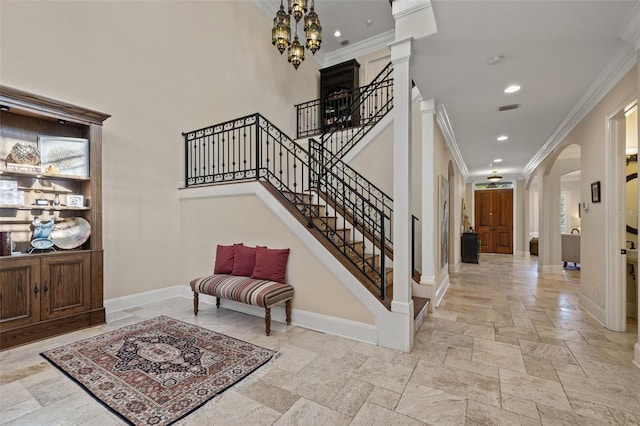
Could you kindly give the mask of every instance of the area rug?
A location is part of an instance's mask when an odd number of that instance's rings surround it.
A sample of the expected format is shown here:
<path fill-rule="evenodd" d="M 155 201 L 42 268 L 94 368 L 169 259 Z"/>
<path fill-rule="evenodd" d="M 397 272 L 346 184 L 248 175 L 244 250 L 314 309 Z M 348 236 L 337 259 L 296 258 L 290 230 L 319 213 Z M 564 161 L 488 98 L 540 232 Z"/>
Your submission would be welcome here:
<path fill-rule="evenodd" d="M 187 323 L 161 316 L 44 352 L 40 354 L 80 385 L 94 397 L 125 420 L 134 425 L 169 425 L 197 409 L 218 394 L 244 378 L 273 357 L 273 351 Z"/>

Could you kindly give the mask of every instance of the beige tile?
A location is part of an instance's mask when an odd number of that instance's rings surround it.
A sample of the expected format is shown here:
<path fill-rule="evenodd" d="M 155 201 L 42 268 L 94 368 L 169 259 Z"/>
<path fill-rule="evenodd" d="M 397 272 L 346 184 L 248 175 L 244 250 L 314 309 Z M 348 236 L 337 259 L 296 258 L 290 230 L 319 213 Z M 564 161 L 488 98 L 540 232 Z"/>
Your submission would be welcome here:
<path fill-rule="evenodd" d="M 213 418 L 217 424 L 231 424 L 272 425 L 281 415 L 280 413 L 259 403 L 252 399 L 238 393 L 231 388 L 176 424 L 183 426 L 204 424 L 211 424 Z"/>
<path fill-rule="evenodd" d="M 569 349 L 565 345 L 561 346 L 547 344 L 527 341 L 524 340 L 520 342 L 521 351 L 523 355 L 526 356 L 545 359 L 553 362 L 567 364 L 576 364 L 575 358 Z"/>
<path fill-rule="evenodd" d="M 350 424 L 351 418 L 331 409 L 304 398 L 300 398 L 284 415 L 274 423 L 274 426 L 297 425 L 333 425 L 337 426 Z"/>
<path fill-rule="evenodd" d="M 287 344 L 279 348 L 279 351 L 275 357 L 272 364 L 276 367 L 289 372 L 294 373 L 298 372 L 314 359 L 319 356 L 318 353 L 314 352 L 295 346 Z"/>
<path fill-rule="evenodd" d="M 559 382 L 554 365 L 548 359 L 526 356 L 524 356 L 525 365 L 528 374 L 540 378 L 554 381 Z"/>
<path fill-rule="evenodd" d="M 16 381 L 0 386 L 0 406 L 3 410 L 11 407 L 18 404 L 34 398 L 34 397 L 23 384 L 19 381 Z"/>
<path fill-rule="evenodd" d="M 464 419 L 467 406 L 467 402 L 466 398 L 455 395 L 427 386 L 420 385 L 415 383 L 410 383 L 401 398 L 397 406 L 396 411 L 429 424 L 456 425 L 464 425 Z"/>
<path fill-rule="evenodd" d="M 281 413 L 285 412 L 301 397 L 282 388 L 260 380 L 259 380 L 241 389 L 236 389 L 237 392 L 258 402 L 263 405 Z"/>
<path fill-rule="evenodd" d="M 352 378 L 345 385 L 335 396 L 328 405 L 329 408 L 351 417 L 355 416 L 364 402 L 367 400 L 374 387 L 372 384 Z"/>
<path fill-rule="evenodd" d="M 38 373 L 52 368 L 49 363 L 45 361 L 42 361 L 35 364 L 26 366 L 22 368 L 20 368 L 14 364 L 12 369 L 2 367 L 0 362 L 0 386 L 9 383 L 29 377 L 30 377 Z M 8 364 L 8 360 L 3 360 L 3 363 Z"/>
<path fill-rule="evenodd" d="M 535 377 L 505 369 L 500 369 L 500 388 L 502 393 L 515 396 L 522 399 L 544 404 L 561 409 L 567 410 L 571 410 L 571 406 L 560 383 Z"/>
<path fill-rule="evenodd" d="M 514 425 L 532 425 L 530 426 L 540 425 L 539 420 L 495 407 L 484 405 L 470 400 L 468 406 L 466 414 L 465 425 L 505 425 L 509 424 Z"/>
<path fill-rule="evenodd" d="M 391 410 L 395 409 L 401 396 L 401 394 L 389 390 L 378 386 L 374 386 L 367 399 L 367 401 L 380 406 Z"/>
<path fill-rule="evenodd" d="M 401 353 L 398 351 L 362 342 L 355 345 L 351 350 L 351 352 L 359 353 L 368 357 L 372 357 L 378 359 L 382 361 L 393 361 L 394 358 Z"/>
<path fill-rule="evenodd" d="M 535 329 L 536 328 L 522 327 L 513 326 L 505 325 L 496 325 L 496 340 L 499 336 L 502 337 L 509 337 L 519 339 L 523 339 L 531 341 L 539 341 L 539 337 Z"/>
<path fill-rule="evenodd" d="M 619 384 L 603 382 L 603 381 L 586 377 L 581 377 L 559 372 L 558 375 L 567 395 L 572 398 L 590 402 L 615 408 L 635 414 L 640 414 L 640 403 L 637 398 L 637 394 L 633 395 L 627 388 Z"/>
<path fill-rule="evenodd" d="M 487 364 L 502 368 L 507 368 L 516 371 L 526 371 L 522 354 L 520 347 L 506 343 L 481 339 L 475 339 L 474 343 L 472 361 Z"/>
<path fill-rule="evenodd" d="M 293 375 L 290 381 L 282 384 L 283 388 L 308 399 L 326 405 L 333 399 L 336 393 L 340 391 L 355 371 L 354 365 L 348 360 L 338 360 L 324 356 L 320 356 L 311 362 L 297 374 Z"/>
<path fill-rule="evenodd" d="M 498 379 L 479 374 L 444 366 L 430 364 L 424 361 L 420 361 L 413 374 L 411 382 L 417 384 L 431 387 L 462 397 L 473 399 L 479 402 L 500 407 L 500 388 Z"/>
<path fill-rule="evenodd" d="M 440 330 L 438 329 L 434 329 L 427 343 L 435 345 L 444 345 L 448 347 L 472 348 L 473 344 L 473 337 L 458 334 Z"/>
<path fill-rule="evenodd" d="M 618 424 L 623 425 L 640 425 L 640 415 L 635 414 L 614 408 L 608 408 L 614 417 Z"/>
<path fill-rule="evenodd" d="M 350 424 L 352 426 L 385 426 L 389 425 L 400 426 L 419 426 L 424 425 L 424 423 L 412 418 L 369 402 L 365 402 Z M 306 423 L 298 423 L 302 425 Z M 328 425 L 331 423 L 323 423 Z"/>
<path fill-rule="evenodd" d="M 80 394 L 84 392 L 80 386 L 75 383 L 70 379 L 61 374 L 57 377 L 28 387 L 29 391 L 41 405 L 46 407 L 56 402 L 77 394 Z"/>
<path fill-rule="evenodd" d="M 457 353 L 450 350 L 445 361 L 446 366 L 458 369 L 480 374 L 490 377 L 498 378 L 498 367 L 490 365 L 484 363 L 476 362 L 457 356 Z M 454 347 L 449 349 L 455 349 Z"/>
<path fill-rule="evenodd" d="M 359 343 L 349 339 L 318 332 L 308 330 L 308 331 L 298 336 L 291 341 L 291 344 L 315 353 L 335 358 L 341 358 L 354 347 Z"/>
<path fill-rule="evenodd" d="M 600 421 L 602 425 L 616 425 L 617 423 L 614 417 L 606 406 L 593 403 L 573 398 L 569 398 L 574 411 L 578 415 L 595 420 Z"/>
<path fill-rule="evenodd" d="M 538 410 L 540 414 L 540 419 L 543 426 L 556 426 L 560 425 L 567 426 L 600 426 L 605 424 L 598 420 L 587 417 L 581 416 L 570 410 L 564 410 L 542 404 L 538 404 Z"/>
<path fill-rule="evenodd" d="M 529 400 L 523 399 L 510 395 L 506 394 L 502 394 L 502 409 L 509 411 L 529 417 L 536 419 L 539 419 L 539 416 L 536 404 L 535 402 Z"/>
<path fill-rule="evenodd" d="M 358 379 L 372 384 L 373 385 L 383 387 L 394 392 L 402 393 L 412 373 L 412 369 L 403 366 L 381 361 L 374 358 L 369 358 L 360 368 L 357 372 Z"/>

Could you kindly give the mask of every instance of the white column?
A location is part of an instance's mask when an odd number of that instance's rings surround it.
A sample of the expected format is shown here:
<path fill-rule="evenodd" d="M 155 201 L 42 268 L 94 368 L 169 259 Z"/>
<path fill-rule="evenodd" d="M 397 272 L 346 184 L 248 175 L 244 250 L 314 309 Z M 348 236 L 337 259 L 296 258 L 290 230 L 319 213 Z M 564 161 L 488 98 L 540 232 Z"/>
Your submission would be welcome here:
<path fill-rule="evenodd" d="M 420 219 L 422 228 L 422 273 L 419 284 L 429 287 L 431 301 L 435 301 L 435 287 L 436 227 L 436 220 L 435 213 L 437 204 L 435 196 L 435 164 L 434 129 L 435 99 L 420 102 L 422 133 L 422 157 L 421 161 L 422 167 L 421 173 L 422 187 L 422 215 Z M 429 309 L 435 309 L 432 302 Z"/>
<path fill-rule="evenodd" d="M 560 224 L 559 220 L 560 204 L 560 177 L 552 172 L 543 176 L 540 186 L 539 211 L 539 258 L 538 270 L 543 273 L 561 273 L 563 268 L 561 263 L 560 240 Z"/>
<path fill-rule="evenodd" d="M 409 68 L 412 50 L 412 38 L 408 38 L 390 44 L 391 52 L 391 58 L 394 68 L 394 103 L 393 112 L 394 116 L 393 133 L 394 144 L 393 148 L 394 180 L 393 189 L 394 204 L 393 235 L 394 243 L 393 292 L 392 311 L 396 312 L 409 313 L 412 304 L 411 289 L 411 191 L 411 81 Z"/>

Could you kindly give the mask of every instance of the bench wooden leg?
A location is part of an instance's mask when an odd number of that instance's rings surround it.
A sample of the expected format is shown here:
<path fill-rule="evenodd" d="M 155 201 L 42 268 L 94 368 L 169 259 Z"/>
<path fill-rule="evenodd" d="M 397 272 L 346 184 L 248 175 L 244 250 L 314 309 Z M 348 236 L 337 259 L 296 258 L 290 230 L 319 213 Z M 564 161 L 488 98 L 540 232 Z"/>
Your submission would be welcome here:
<path fill-rule="evenodd" d="M 216 307 L 219 308 L 220 306 L 220 298 L 218 297 L 216 297 Z"/>
<path fill-rule="evenodd" d="M 287 325 L 291 323 L 291 300 L 287 300 L 285 303 L 286 321 Z"/>
<path fill-rule="evenodd" d="M 194 313 L 197 317 L 198 312 L 199 298 L 199 293 L 195 292 L 194 293 L 194 298 L 193 302 L 194 308 Z"/>
<path fill-rule="evenodd" d="M 266 336 L 269 336 L 270 335 L 271 315 L 271 311 L 269 307 L 266 307 L 265 310 L 265 330 Z"/>

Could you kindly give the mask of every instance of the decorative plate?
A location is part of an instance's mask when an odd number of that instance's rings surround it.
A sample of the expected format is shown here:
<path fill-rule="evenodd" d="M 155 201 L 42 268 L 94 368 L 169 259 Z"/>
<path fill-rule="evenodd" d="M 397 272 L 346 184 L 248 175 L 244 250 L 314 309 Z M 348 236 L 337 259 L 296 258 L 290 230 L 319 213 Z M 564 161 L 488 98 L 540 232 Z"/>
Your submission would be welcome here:
<path fill-rule="evenodd" d="M 35 249 L 41 250 L 45 250 L 50 248 L 54 245 L 53 241 L 47 238 L 36 238 L 31 241 L 31 246 Z"/>
<path fill-rule="evenodd" d="M 71 218 L 67 218 L 63 221 L 55 224 L 54 229 L 51 234 L 51 238 L 56 246 L 62 249 L 73 249 L 78 247 L 85 243 L 91 234 L 91 226 L 83 217 L 72 217 Z"/>

